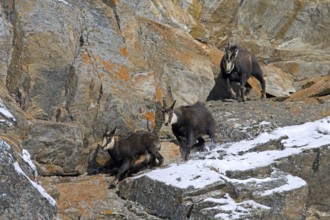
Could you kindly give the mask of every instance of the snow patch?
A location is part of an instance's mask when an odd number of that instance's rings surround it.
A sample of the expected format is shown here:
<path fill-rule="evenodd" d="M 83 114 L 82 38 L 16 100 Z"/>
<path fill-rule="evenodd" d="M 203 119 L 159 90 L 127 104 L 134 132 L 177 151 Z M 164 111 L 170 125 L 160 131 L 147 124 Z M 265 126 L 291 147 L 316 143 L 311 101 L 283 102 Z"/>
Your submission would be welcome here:
<path fill-rule="evenodd" d="M 18 174 L 22 174 L 24 177 L 28 179 L 35 189 L 37 189 L 40 194 L 48 200 L 50 204 L 54 206 L 56 205 L 56 201 L 47 193 L 43 187 L 30 179 L 23 171 L 17 161 L 16 163 L 15 161 L 14 165 L 15 169 Z"/>
<path fill-rule="evenodd" d="M 225 220 L 240 219 L 245 216 L 245 217 L 250 215 L 250 211 L 254 209 L 263 209 L 267 210 L 271 208 L 270 207 L 260 204 L 252 200 L 248 200 L 238 203 L 235 202 L 229 195 L 230 194 L 224 194 L 226 195 L 222 198 L 217 199 L 213 198 L 208 198 L 203 201 L 204 202 L 209 202 L 218 203 L 219 205 L 212 207 L 203 209 L 206 210 L 221 210 L 222 212 L 217 214 L 213 217 L 218 218 Z"/>
<path fill-rule="evenodd" d="M 58 1 L 67 5 L 69 5 L 69 3 L 64 0 L 58 0 Z"/>
<path fill-rule="evenodd" d="M 32 163 L 31 157 L 28 151 L 24 149 L 22 150 L 22 154 L 21 156 L 24 161 L 30 166 L 34 173 L 36 182 L 38 182 L 38 174 L 37 169 L 33 162 Z"/>
<path fill-rule="evenodd" d="M 220 181 L 224 181 L 226 171 L 244 171 L 266 166 L 270 165 L 279 159 L 298 154 L 305 150 L 329 145 L 330 141 L 330 117 L 313 122 L 308 122 L 304 124 L 279 128 L 269 133 L 263 133 L 251 140 L 244 140 L 239 142 L 233 143 L 228 147 L 228 143 L 222 145 L 218 145 L 209 152 L 204 153 L 198 152 L 205 155 L 203 160 L 195 159 L 191 159 L 185 163 L 177 164 L 173 164 L 166 168 L 158 169 L 142 175 L 146 175 L 152 179 L 180 188 L 185 188 L 192 187 L 196 189 L 204 187 Z M 279 140 L 285 149 L 273 150 L 255 151 L 252 149 L 259 145 L 274 140 Z M 300 178 L 292 176 L 288 178 L 288 183 L 284 186 L 274 190 L 286 190 L 298 188 L 305 184 Z M 283 139 L 284 135 L 288 138 Z M 139 178 L 140 176 L 134 177 Z"/>
<path fill-rule="evenodd" d="M 0 114 L 4 116 L 6 118 L 14 122 L 16 121 L 15 117 L 11 114 L 3 103 L 2 99 L 0 97 Z M 1 120 L 0 122 L 2 122 Z"/>
<path fill-rule="evenodd" d="M 305 186 L 308 184 L 302 179 L 301 178 L 290 175 L 288 175 L 287 178 L 287 184 L 286 184 L 274 189 L 268 190 L 262 193 L 261 196 L 265 196 L 270 195 L 274 193 L 286 191 L 288 191 Z"/>

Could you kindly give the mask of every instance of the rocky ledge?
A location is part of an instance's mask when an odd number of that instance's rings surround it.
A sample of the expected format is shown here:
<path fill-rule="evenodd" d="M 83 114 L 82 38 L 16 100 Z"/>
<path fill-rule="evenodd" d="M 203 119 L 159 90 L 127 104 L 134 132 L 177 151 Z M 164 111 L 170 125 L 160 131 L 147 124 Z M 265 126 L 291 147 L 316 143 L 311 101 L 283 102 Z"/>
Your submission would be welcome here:
<path fill-rule="evenodd" d="M 179 219 L 306 219 L 306 207 L 316 204 L 324 211 L 329 210 L 329 199 L 330 189 L 326 184 L 329 180 L 328 176 L 330 167 L 327 162 L 330 158 L 330 116 L 317 121 L 294 126 L 289 126 L 276 129 L 269 133 L 263 133 L 254 138 L 234 143 L 230 143 L 208 147 L 212 150 L 205 152 L 196 152 L 188 162 L 175 164 L 124 180 L 119 187 L 119 195 L 126 199 L 134 201 L 146 207 L 149 212 L 162 218 Z M 330 217 L 330 212 L 323 212 L 322 216 Z"/>

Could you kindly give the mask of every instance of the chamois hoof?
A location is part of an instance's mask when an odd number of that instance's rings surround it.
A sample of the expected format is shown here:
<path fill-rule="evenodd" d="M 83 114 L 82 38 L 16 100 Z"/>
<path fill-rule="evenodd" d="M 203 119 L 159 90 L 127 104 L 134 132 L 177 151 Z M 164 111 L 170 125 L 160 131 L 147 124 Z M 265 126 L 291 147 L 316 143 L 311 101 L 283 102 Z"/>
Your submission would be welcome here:
<path fill-rule="evenodd" d="M 112 183 L 110 185 L 109 183 L 108 189 L 112 189 L 116 188 L 116 185 Z"/>
<path fill-rule="evenodd" d="M 237 99 L 227 98 L 229 99 L 222 99 L 223 102 L 233 102 Z"/>

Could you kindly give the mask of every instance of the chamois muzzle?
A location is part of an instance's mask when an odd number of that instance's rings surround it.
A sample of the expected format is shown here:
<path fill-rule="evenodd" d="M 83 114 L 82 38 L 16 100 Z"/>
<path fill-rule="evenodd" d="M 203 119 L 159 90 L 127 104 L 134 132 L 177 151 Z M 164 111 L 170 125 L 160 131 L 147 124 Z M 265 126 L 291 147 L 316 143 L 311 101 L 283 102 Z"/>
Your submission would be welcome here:
<path fill-rule="evenodd" d="M 234 62 L 232 61 L 226 61 L 225 70 L 227 74 L 229 74 L 233 71 L 234 67 Z"/>

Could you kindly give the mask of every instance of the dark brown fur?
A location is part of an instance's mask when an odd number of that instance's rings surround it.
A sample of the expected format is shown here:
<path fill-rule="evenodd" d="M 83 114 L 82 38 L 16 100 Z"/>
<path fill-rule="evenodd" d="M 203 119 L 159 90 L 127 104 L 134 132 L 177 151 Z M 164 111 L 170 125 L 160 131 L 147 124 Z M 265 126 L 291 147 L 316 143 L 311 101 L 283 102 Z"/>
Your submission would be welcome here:
<path fill-rule="evenodd" d="M 178 142 L 180 146 L 181 156 L 183 160 L 187 160 L 189 156 L 192 147 L 204 147 L 205 140 L 202 137 L 202 135 L 208 135 L 213 143 L 215 143 L 215 139 L 214 135 L 215 131 L 215 122 L 213 117 L 211 113 L 202 103 L 198 102 L 193 105 L 183 106 L 174 109 L 175 101 L 170 108 L 165 108 L 163 110 L 165 114 L 168 114 L 169 118 L 167 122 L 165 120 L 165 125 L 172 124 L 172 130 L 172 131 Z M 174 113 L 177 117 L 177 122 L 171 123 L 172 118 Z"/>
<path fill-rule="evenodd" d="M 132 134 L 125 138 L 119 139 L 118 137 L 114 136 L 116 129 L 111 132 L 105 132 L 103 139 L 102 148 L 106 148 L 113 138 L 115 141 L 114 145 L 111 149 L 107 149 L 111 157 L 115 163 L 117 174 L 115 179 L 110 186 L 113 187 L 115 182 L 126 178 L 129 173 L 134 171 L 135 172 L 143 168 L 144 168 L 148 165 L 153 166 L 160 166 L 163 162 L 163 156 L 159 153 L 160 147 L 160 142 L 158 136 L 151 132 L 145 131 L 139 131 Z M 138 162 L 139 159 L 140 161 L 142 157 L 146 158 L 141 161 L 143 162 Z"/>
<path fill-rule="evenodd" d="M 240 82 L 240 91 L 241 99 L 243 102 L 246 100 L 245 96 L 251 91 L 252 87 L 247 81 L 253 75 L 260 83 L 262 88 L 262 92 L 261 99 L 265 99 L 266 97 L 265 92 L 266 86 L 262 71 L 255 56 L 249 51 L 246 48 L 238 47 L 235 45 L 227 45 L 229 46 L 225 49 L 225 53 L 221 61 L 220 66 L 223 78 L 225 79 L 228 90 L 231 95 L 230 99 L 231 98 L 239 98 L 239 95 L 236 96 L 235 93 L 231 87 L 231 82 Z M 228 70 L 227 66 L 232 66 L 229 64 L 233 64 L 233 70 Z"/>

